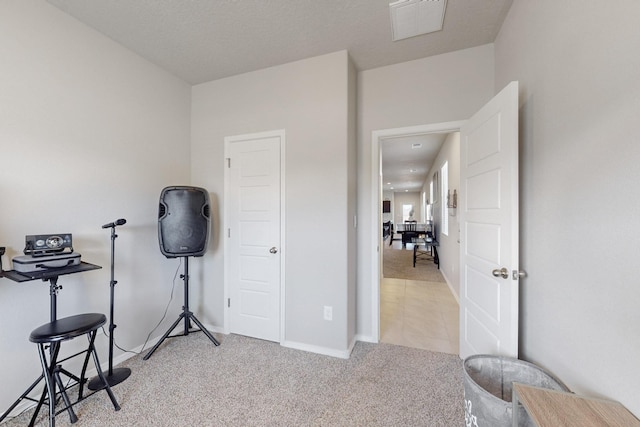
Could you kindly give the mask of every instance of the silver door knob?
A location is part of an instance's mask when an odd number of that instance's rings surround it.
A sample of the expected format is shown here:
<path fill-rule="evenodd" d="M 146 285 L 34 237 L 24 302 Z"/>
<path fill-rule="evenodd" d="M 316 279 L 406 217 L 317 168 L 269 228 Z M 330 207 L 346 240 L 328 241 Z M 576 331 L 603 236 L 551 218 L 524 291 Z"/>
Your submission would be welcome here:
<path fill-rule="evenodd" d="M 527 277 L 526 276 L 526 272 L 521 270 L 513 270 L 512 273 L 512 279 L 514 280 L 518 280 L 521 278 Z"/>
<path fill-rule="evenodd" d="M 501 277 L 504 279 L 508 279 L 509 277 L 509 272 L 506 267 L 505 269 L 504 266 L 502 269 L 498 270 L 499 269 L 495 269 L 492 271 L 492 275 L 495 277 Z"/>
<path fill-rule="evenodd" d="M 279 251 L 278 250 L 276 247 L 272 247 L 269 251 L 270 253 L 275 254 Z"/>

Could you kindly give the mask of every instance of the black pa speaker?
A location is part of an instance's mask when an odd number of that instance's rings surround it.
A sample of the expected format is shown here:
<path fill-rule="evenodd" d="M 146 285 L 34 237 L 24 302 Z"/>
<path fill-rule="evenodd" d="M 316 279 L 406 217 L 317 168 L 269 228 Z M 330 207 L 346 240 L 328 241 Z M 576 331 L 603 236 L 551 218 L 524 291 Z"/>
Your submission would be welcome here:
<path fill-rule="evenodd" d="M 208 192 L 204 188 L 181 186 L 164 187 L 160 195 L 158 229 L 160 249 L 163 255 L 169 258 L 192 256 L 197 257 L 202 256 L 206 252 L 210 230 L 210 205 Z"/>

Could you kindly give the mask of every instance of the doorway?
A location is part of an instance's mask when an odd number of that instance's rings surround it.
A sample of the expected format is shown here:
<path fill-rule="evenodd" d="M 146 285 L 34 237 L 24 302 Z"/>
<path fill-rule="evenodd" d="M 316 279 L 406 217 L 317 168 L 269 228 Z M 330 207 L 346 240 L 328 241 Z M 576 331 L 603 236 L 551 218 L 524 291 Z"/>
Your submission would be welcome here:
<path fill-rule="evenodd" d="M 381 210 L 383 185 L 381 172 L 382 158 L 381 149 L 383 140 L 387 139 L 407 136 L 458 132 L 465 121 L 443 123 L 374 131 L 372 135 L 372 163 L 373 167 L 372 174 L 373 201 L 374 205 L 372 208 L 373 216 L 372 224 L 381 229 L 381 219 L 380 214 Z M 396 291 L 405 293 L 405 297 L 418 290 L 424 290 L 419 287 L 415 288 L 416 283 L 412 281 L 399 282 L 385 280 L 383 273 L 383 266 L 385 243 L 379 230 L 378 234 L 378 246 L 373 248 L 372 259 L 372 270 L 373 283 L 379 285 L 373 289 L 373 305 L 372 310 L 374 314 L 374 333 L 377 332 L 378 341 L 381 337 L 381 318 L 382 286 L 396 287 Z M 448 286 L 444 291 L 450 293 Z M 424 310 L 429 310 L 425 305 Z"/>
<path fill-rule="evenodd" d="M 519 280 L 526 274 L 519 269 L 518 156 L 518 81 L 513 81 L 506 86 L 467 121 L 401 129 L 394 129 L 372 132 L 372 187 L 374 191 L 372 214 L 378 245 L 372 245 L 373 283 L 380 283 L 380 187 L 380 140 L 386 136 L 406 132 L 439 132 L 460 130 L 460 179 L 462 208 L 460 212 L 460 251 L 460 356 L 464 358 L 472 354 L 498 354 L 513 357 L 518 356 L 518 340 Z M 379 286 L 374 286 L 372 299 L 375 303 L 373 325 L 380 336 L 380 318 L 379 313 L 380 295 Z"/>

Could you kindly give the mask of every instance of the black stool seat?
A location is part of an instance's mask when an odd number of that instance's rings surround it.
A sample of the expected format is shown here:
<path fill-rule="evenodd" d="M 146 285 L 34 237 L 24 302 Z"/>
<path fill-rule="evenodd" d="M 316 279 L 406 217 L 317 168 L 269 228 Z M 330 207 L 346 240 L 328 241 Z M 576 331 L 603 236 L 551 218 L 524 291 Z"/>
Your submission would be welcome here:
<path fill-rule="evenodd" d="M 86 334 L 99 328 L 106 323 L 106 315 L 98 313 L 87 313 L 63 318 L 43 325 L 33 330 L 30 335 L 30 341 L 36 343 L 56 342 L 71 339 Z"/>
<path fill-rule="evenodd" d="M 48 401 L 49 411 L 49 427 L 55 427 L 56 406 L 59 394 L 64 403 L 64 407 L 60 412 L 66 410 L 69 414 L 71 423 L 75 423 L 78 419 L 72 407 L 76 403 L 84 399 L 83 394 L 84 385 L 87 380 L 85 375 L 89 359 L 92 355 L 99 377 L 99 390 L 105 389 L 116 411 L 120 408 L 102 371 L 94 343 L 98 329 L 106 323 L 106 315 L 98 313 L 87 313 L 61 318 L 40 326 L 32 331 L 29 337 L 30 341 L 37 344 L 41 363 L 46 387 L 42 394 L 37 406 L 30 425 L 33 425 L 42 405 Z M 59 361 L 58 357 L 62 341 L 63 342 L 83 335 L 87 336 L 89 344 L 87 349 Z M 83 353 L 85 353 L 84 361 L 81 373 L 79 377 L 64 369 L 60 363 Z M 64 384 L 61 378 L 61 373 L 76 381 L 79 386 L 78 399 L 75 403 L 71 402 L 67 393 L 68 386 Z M 50 349 L 47 353 L 46 348 Z"/>

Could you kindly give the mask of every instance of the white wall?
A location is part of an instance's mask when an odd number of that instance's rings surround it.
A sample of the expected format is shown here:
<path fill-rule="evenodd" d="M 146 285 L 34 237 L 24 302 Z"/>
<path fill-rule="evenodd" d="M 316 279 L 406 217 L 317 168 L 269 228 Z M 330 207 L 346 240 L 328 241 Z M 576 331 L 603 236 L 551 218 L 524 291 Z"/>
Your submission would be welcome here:
<path fill-rule="evenodd" d="M 346 51 L 344 51 L 193 86 L 192 126 L 192 178 L 194 183 L 209 189 L 217 201 L 214 210 L 214 240 L 212 250 L 204 257 L 205 267 L 203 276 L 206 286 L 203 295 L 207 319 L 219 326 L 224 326 L 223 243 L 219 237 L 221 226 L 219 218 L 223 212 L 224 178 L 224 137 L 284 128 L 286 133 L 285 186 L 286 240 L 283 244 L 285 257 L 285 295 L 286 305 L 285 344 L 344 355 L 351 343 L 355 318 L 347 307 L 355 305 L 355 274 L 355 253 L 353 223 L 355 210 L 355 171 L 353 126 L 348 120 L 355 115 L 354 104 L 355 76 Z M 323 305 L 333 306 L 333 322 L 323 320 Z"/>
<path fill-rule="evenodd" d="M 521 266 L 529 275 L 521 284 L 521 356 L 552 371 L 574 391 L 618 400 L 640 417 L 640 364 L 640 289 L 638 274 L 640 192 L 637 187 L 640 177 L 640 144 L 636 135 L 640 106 L 640 36 L 637 19 L 640 14 L 640 3 L 629 0 L 613 1 L 603 8 L 600 2 L 568 1 L 563 2 L 515 0 L 495 44 L 497 89 L 514 79 L 520 81 L 521 211 Z"/>
<path fill-rule="evenodd" d="M 358 252 L 358 334 L 361 339 L 377 341 L 377 331 L 372 330 L 374 323 L 373 316 L 377 316 L 373 292 L 380 284 L 372 281 L 372 262 L 377 256 L 378 237 L 371 232 L 381 227 L 372 223 L 373 208 L 372 179 L 372 131 L 378 130 L 463 120 L 467 119 L 492 97 L 494 90 L 494 67 L 493 44 L 478 47 L 366 71 L 359 72 L 358 81 Z"/>
<path fill-rule="evenodd" d="M 448 214 L 449 221 L 448 225 L 449 229 L 448 235 L 442 234 L 442 200 L 434 208 L 434 222 L 439 244 L 438 251 L 440 266 L 440 270 L 457 300 L 459 300 L 459 268 L 460 264 L 459 223 L 459 217 L 456 209 L 455 216 Z M 433 175 L 436 171 L 440 172 L 444 163 L 448 162 L 448 180 L 449 188 L 452 195 L 455 188 L 459 194 L 460 186 L 460 132 L 449 133 L 429 172 L 422 191 L 428 194 Z"/>
<path fill-rule="evenodd" d="M 116 247 L 116 341 L 122 347 L 132 349 L 140 346 L 161 317 L 169 298 L 172 277 L 177 264 L 164 258 L 158 249 L 157 230 L 157 209 L 160 190 L 167 185 L 189 183 L 190 89 L 188 85 L 154 66 L 42 1 L 4 0 L 0 4 L 0 139 L 1 173 L 0 246 L 8 247 L 2 266 L 9 270 L 11 257 L 22 254 L 26 234 L 72 233 L 75 250 L 81 254 L 83 260 L 103 266 L 101 270 L 61 277 L 59 283 L 63 287 L 58 296 L 58 315 L 65 316 L 85 312 L 109 313 L 110 251 L 110 233 L 100 226 L 119 218 L 127 218 L 127 225 L 118 228 Z M 49 295 L 47 282 L 35 281 L 19 284 L 0 278 L 0 358 L 2 362 L 0 407 L 3 412 L 41 372 L 36 347 L 27 339 L 32 329 L 49 321 Z M 107 362 L 106 337 L 101 335 L 98 342 L 103 362 Z M 170 310 L 179 310 L 182 301 L 176 300 Z M 122 353 L 116 349 L 116 359 Z"/>
<path fill-rule="evenodd" d="M 404 222 L 403 213 L 403 205 L 413 205 L 414 213 L 413 218 L 420 223 L 422 209 L 421 204 L 421 192 L 394 192 L 393 202 L 393 206 L 392 210 L 394 214 L 393 224 L 401 224 Z"/>

